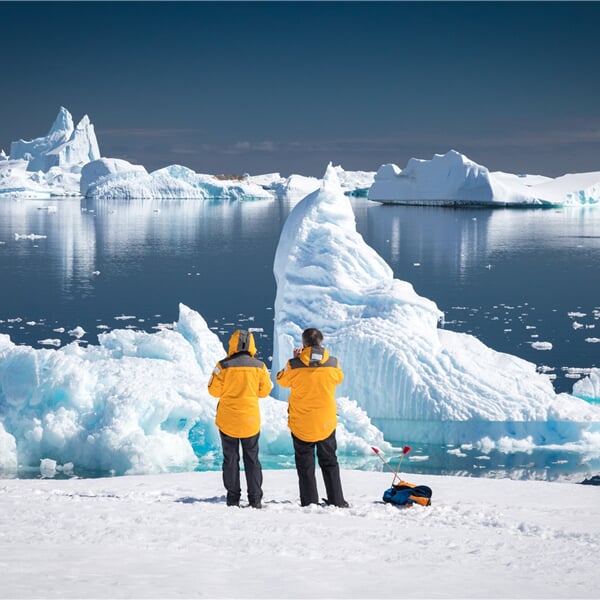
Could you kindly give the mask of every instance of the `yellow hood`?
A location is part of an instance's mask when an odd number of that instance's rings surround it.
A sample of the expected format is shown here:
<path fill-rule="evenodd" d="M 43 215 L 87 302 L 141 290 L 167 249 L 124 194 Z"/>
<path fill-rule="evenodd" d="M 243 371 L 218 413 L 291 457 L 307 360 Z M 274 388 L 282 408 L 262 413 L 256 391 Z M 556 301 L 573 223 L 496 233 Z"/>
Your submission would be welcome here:
<path fill-rule="evenodd" d="M 245 330 L 237 329 L 239 330 L 234 331 L 229 341 L 228 352 L 228 357 L 238 352 L 243 351 L 248 352 L 251 356 L 255 355 L 257 351 L 253 334 Z"/>

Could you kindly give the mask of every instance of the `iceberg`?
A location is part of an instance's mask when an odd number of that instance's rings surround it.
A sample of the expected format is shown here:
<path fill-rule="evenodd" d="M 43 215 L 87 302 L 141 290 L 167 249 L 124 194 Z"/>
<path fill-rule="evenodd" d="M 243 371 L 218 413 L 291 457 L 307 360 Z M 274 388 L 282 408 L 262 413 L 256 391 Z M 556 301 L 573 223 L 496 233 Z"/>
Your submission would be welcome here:
<path fill-rule="evenodd" d="M 195 469 L 200 458 L 207 459 L 220 452 L 220 438 L 214 422 L 217 400 L 208 395 L 207 384 L 215 364 L 226 355 L 223 345 L 198 313 L 181 303 L 178 320 L 173 327 L 150 333 L 124 329 L 98 335 L 99 345 L 80 346 L 76 341 L 59 349 L 39 349 L 13 344 L 8 335 L 0 335 L 0 472 L 16 471 L 17 466 L 39 467 L 41 461 L 52 461 L 61 468 L 71 464 L 75 470 L 103 474 L 134 474 Z M 367 455 L 371 444 L 391 449 L 364 411 L 349 398 L 339 400 L 340 422 L 338 441 L 341 453 Z M 261 431 L 261 453 L 275 456 L 292 454 L 291 438 L 287 426 L 287 404 L 269 396 L 260 402 L 263 424 Z"/>
<path fill-rule="evenodd" d="M 347 377 L 337 390 L 358 403 L 389 440 L 437 443 L 473 443 L 485 436 L 496 439 L 506 436 L 528 437 L 536 444 L 579 439 L 585 430 L 600 426 L 600 408 L 568 394 L 556 394 L 548 377 L 537 372 L 534 364 L 514 356 L 494 351 L 472 335 L 450 331 L 440 327 L 443 315 L 434 302 L 418 295 L 410 283 L 393 278 L 392 270 L 358 233 L 350 201 L 341 188 L 335 170 L 329 165 L 320 189 L 295 206 L 284 225 L 274 261 L 276 286 L 273 369 L 282 368 L 300 342 L 302 329 L 315 326 L 324 332 L 326 347 L 339 359 Z M 286 390 L 275 386 L 274 396 L 286 399 Z"/>
<path fill-rule="evenodd" d="M 490 171 L 453 149 L 443 155 L 437 154 L 430 160 L 411 158 L 403 170 L 391 163 L 383 165 L 378 169 L 368 193 L 369 200 L 385 203 L 449 206 L 466 205 L 535 207 L 576 206 L 600 203 L 600 172 L 572 174 L 553 179 L 540 176 L 522 176 Z"/>
<path fill-rule="evenodd" d="M 274 192 L 279 200 L 288 200 L 297 202 L 320 187 L 320 180 L 314 177 L 308 177 L 297 174 L 293 174 L 288 177 L 272 181 L 268 188 Z"/>
<path fill-rule="evenodd" d="M 252 180 L 275 193 L 279 200 L 299 201 L 309 194 L 319 189 L 321 185 L 321 180 L 314 177 L 309 177 L 297 174 L 293 174 L 285 179 L 277 174 L 270 175 L 253 176 Z M 374 180 L 375 172 L 361 171 L 345 171 L 341 165 L 333 166 L 341 186 L 347 195 L 365 197 Z"/>
<path fill-rule="evenodd" d="M 47 172 L 53 167 L 59 167 L 63 170 L 80 167 L 84 164 L 100 157 L 100 153 L 93 126 L 86 114 L 75 128 L 73 124 L 72 114 L 62 106 L 50 130 L 46 136 L 29 141 L 19 140 L 11 144 L 10 159 L 22 159 L 28 161 L 27 170 Z"/>
<path fill-rule="evenodd" d="M 134 165 L 122 159 L 101 158 L 88 163 L 81 169 L 80 192 L 84 197 L 98 199 L 148 199 L 152 198 L 171 199 L 211 199 L 236 200 L 273 199 L 273 195 L 258 185 L 244 178 L 237 180 L 224 180 L 212 175 L 199 174 L 184 166 L 173 165 L 148 173 L 142 165 Z"/>
<path fill-rule="evenodd" d="M 573 387 L 573 395 L 577 397 L 591 402 L 600 403 L 600 368 L 592 368 L 590 374 L 582 379 L 576 382 Z"/>
<path fill-rule="evenodd" d="M 11 144 L 10 156 L 0 162 L 0 197 L 4 196 L 26 198 L 48 198 L 52 196 L 79 196 L 79 188 L 80 172 L 83 165 L 100 157 L 100 153 L 93 126 L 86 114 L 74 128 L 72 116 L 67 109 L 61 107 L 52 127 L 46 136 L 29 141 L 19 140 Z"/>

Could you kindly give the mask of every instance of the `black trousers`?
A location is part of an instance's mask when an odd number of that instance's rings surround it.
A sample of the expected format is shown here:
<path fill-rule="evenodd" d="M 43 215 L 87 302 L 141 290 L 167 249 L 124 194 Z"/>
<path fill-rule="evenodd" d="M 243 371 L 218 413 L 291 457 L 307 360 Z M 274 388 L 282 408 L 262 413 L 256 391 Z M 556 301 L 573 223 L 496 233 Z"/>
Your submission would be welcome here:
<path fill-rule="evenodd" d="M 249 503 L 253 504 L 261 501 L 263 495 L 262 488 L 263 477 L 261 464 L 258 457 L 259 447 L 259 434 L 246 438 L 234 438 L 220 432 L 223 455 L 222 469 L 223 473 L 223 482 L 227 492 L 227 504 L 238 504 L 241 496 L 239 455 L 239 447 L 241 443 Z"/>
<path fill-rule="evenodd" d="M 346 504 L 343 495 L 339 466 L 336 454 L 337 445 L 335 431 L 328 438 L 315 442 L 304 442 L 292 434 L 295 456 L 295 460 L 299 483 L 300 499 L 302 507 L 319 502 L 319 498 L 315 475 L 315 446 L 319 465 L 321 469 L 325 486 L 328 503 L 337 506 L 342 506 Z"/>

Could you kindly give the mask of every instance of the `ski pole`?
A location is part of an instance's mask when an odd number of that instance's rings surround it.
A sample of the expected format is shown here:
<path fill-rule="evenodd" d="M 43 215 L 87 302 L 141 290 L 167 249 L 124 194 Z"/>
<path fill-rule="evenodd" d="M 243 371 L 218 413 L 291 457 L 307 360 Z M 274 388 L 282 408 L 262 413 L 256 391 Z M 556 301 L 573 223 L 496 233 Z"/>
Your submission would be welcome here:
<path fill-rule="evenodd" d="M 376 447 L 371 447 L 371 448 L 384 464 L 394 475 L 393 481 L 392 482 L 392 486 L 395 483 L 403 457 L 411 451 L 411 448 L 408 446 L 404 446 L 403 451 L 396 469 L 393 469 L 391 465 L 382 457 L 380 449 Z"/>
<path fill-rule="evenodd" d="M 374 452 L 380 459 L 387 468 L 394 474 L 394 470 L 388 462 L 381 456 L 381 452 L 379 448 L 375 447 L 371 447 L 371 448 Z"/>
<path fill-rule="evenodd" d="M 398 476 L 399 470 L 403 459 L 405 455 L 409 453 L 411 450 L 410 446 L 404 446 L 402 454 L 400 457 L 399 462 L 396 469 L 394 473 L 394 477 L 392 483 L 392 487 L 395 483 L 396 479 Z"/>

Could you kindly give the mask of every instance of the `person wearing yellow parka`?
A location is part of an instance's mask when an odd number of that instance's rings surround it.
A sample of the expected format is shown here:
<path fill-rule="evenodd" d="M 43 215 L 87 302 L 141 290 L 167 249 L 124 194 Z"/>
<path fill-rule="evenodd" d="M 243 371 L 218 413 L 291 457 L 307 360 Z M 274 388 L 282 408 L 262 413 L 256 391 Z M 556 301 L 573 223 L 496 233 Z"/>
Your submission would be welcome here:
<path fill-rule="evenodd" d="M 322 347 L 323 335 L 318 329 L 310 328 L 304 331 L 302 335 L 303 348 L 294 349 L 294 357 L 287 362 L 286 367 L 277 374 L 277 384 L 291 389 L 288 404 L 288 425 L 290 429 L 294 446 L 296 468 L 298 474 L 301 506 L 305 506 L 319 502 L 315 473 L 315 449 L 324 480 L 327 495 L 326 504 L 341 507 L 348 507 L 343 495 L 337 456 L 336 428 L 337 424 L 337 408 L 335 398 L 335 388 L 343 381 L 344 375 L 337 358 L 329 355 L 328 350 Z"/>
<path fill-rule="evenodd" d="M 232 335 L 229 341 L 228 353 L 226 358 L 217 363 L 208 385 L 208 391 L 213 396 L 219 398 L 215 422 L 220 432 L 223 455 L 223 482 L 227 492 L 227 506 L 239 506 L 241 494 L 239 459 L 239 447 L 241 443 L 250 507 L 261 508 L 262 493 L 262 468 L 258 457 L 260 428 L 261 424 L 258 399 L 267 397 L 273 387 L 265 364 L 254 356 L 257 351 L 253 333 L 238 328 Z"/>

